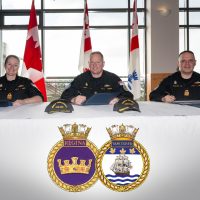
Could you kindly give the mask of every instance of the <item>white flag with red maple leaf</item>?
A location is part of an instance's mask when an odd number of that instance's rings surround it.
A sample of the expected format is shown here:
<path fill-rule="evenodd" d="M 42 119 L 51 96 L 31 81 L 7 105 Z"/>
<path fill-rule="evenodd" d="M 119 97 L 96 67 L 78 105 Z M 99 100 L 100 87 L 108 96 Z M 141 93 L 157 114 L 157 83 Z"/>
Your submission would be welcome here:
<path fill-rule="evenodd" d="M 32 4 L 30 13 L 30 17 L 29 21 L 28 30 L 24 55 L 22 72 L 22 76 L 26 77 L 32 80 L 32 81 L 42 94 L 45 102 L 47 101 L 46 88 L 45 83 L 42 66 L 42 59 L 40 45 L 39 41 L 38 28 L 37 22 L 36 13 L 34 2 L 34 0 L 32 0 Z"/>
<path fill-rule="evenodd" d="M 78 68 L 80 72 L 84 72 L 88 70 L 89 70 L 89 61 L 90 55 L 92 51 L 91 38 L 90 38 L 89 21 L 88 8 L 87 4 L 87 0 L 85 0 L 84 3 L 84 15 L 83 30 L 81 42 L 80 54 L 79 59 L 79 64 Z"/>
<path fill-rule="evenodd" d="M 140 74 L 140 61 L 139 46 L 138 29 L 138 25 L 137 6 L 137 0 L 135 0 L 133 6 L 133 14 L 132 25 L 132 29 L 130 45 L 130 58 L 129 62 L 128 79 L 128 87 L 129 91 L 133 94 L 135 99 L 139 99 L 141 97 L 141 93 Z"/>

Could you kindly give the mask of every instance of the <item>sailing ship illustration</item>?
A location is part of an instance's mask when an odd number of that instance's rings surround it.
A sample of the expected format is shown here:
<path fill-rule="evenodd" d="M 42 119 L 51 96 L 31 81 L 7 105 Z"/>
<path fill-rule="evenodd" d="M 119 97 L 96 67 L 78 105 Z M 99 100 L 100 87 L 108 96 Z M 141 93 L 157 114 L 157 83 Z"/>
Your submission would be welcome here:
<path fill-rule="evenodd" d="M 110 169 L 118 176 L 126 176 L 130 174 L 130 170 L 132 167 L 131 163 L 128 158 L 128 157 L 123 154 L 121 155 L 120 155 L 116 157 L 114 162 L 111 166 Z"/>

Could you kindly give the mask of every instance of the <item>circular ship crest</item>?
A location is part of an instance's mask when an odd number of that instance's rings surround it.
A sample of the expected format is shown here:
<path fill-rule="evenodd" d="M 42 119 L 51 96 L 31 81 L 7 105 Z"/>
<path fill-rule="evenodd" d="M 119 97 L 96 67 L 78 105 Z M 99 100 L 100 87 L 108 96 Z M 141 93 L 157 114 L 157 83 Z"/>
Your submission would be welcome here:
<path fill-rule="evenodd" d="M 112 190 L 122 192 L 129 191 L 134 189 L 143 183 L 147 176 L 149 172 L 150 166 L 150 162 L 149 157 L 146 151 L 142 145 L 134 139 L 138 131 L 139 130 L 130 125 L 125 126 L 123 124 L 119 126 L 118 125 L 114 125 L 107 129 L 110 136 L 111 140 L 104 144 L 101 148 L 98 155 L 97 160 L 97 170 L 99 175 L 99 179 L 103 182 L 102 183 Z"/>
<path fill-rule="evenodd" d="M 79 192 L 87 189 L 93 185 L 97 181 L 98 177 L 96 170 L 96 158 L 98 154 L 98 150 L 94 144 L 91 141 L 87 140 L 88 135 L 91 129 L 82 124 L 77 125 L 76 123 L 72 124 L 66 124 L 62 127 L 58 127 L 63 137 L 63 140 L 59 141 L 51 150 L 49 154 L 47 162 L 48 164 L 48 172 L 52 180 L 60 187 L 65 190 L 72 192 Z"/>

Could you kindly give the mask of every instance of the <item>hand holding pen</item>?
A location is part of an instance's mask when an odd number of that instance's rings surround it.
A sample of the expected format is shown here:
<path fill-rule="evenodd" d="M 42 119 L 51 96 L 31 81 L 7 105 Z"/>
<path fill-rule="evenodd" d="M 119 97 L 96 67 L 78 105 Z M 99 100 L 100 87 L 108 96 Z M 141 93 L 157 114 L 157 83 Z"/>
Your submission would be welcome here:
<path fill-rule="evenodd" d="M 175 96 L 171 95 L 167 92 L 167 95 L 163 97 L 162 97 L 161 101 L 167 103 L 171 103 L 175 101 L 176 100 Z"/>

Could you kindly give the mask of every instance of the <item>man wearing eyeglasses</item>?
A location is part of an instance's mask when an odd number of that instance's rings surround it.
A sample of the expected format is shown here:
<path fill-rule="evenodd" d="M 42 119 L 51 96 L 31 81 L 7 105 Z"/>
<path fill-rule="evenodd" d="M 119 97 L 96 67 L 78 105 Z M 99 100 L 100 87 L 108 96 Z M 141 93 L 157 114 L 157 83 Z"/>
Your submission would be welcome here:
<path fill-rule="evenodd" d="M 161 82 L 157 88 L 150 93 L 150 100 L 153 101 L 160 101 L 168 103 L 171 103 L 175 101 L 199 100 L 200 100 L 200 74 L 194 71 L 194 68 L 196 64 L 196 62 L 194 54 L 192 51 L 187 50 L 180 53 L 179 56 L 177 66 L 178 64 L 178 71 L 169 76 L 162 81 Z"/>
<path fill-rule="evenodd" d="M 97 51 L 96 52 L 92 52 L 90 56 L 89 67 L 90 70 L 79 75 L 75 78 L 67 89 L 62 93 L 61 98 L 67 100 L 72 103 L 76 105 L 81 105 L 90 97 L 98 93 L 118 93 L 115 98 L 111 99 L 109 102 L 109 104 L 113 105 L 118 102 L 120 98 L 129 98 L 133 99 L 133 94 L 128 91 L 124 89 L 123 83 L 121 79 L 115 74 L 107 71 L 103 69 L 105 64 L 103 55 L 101 52 Z"/>

